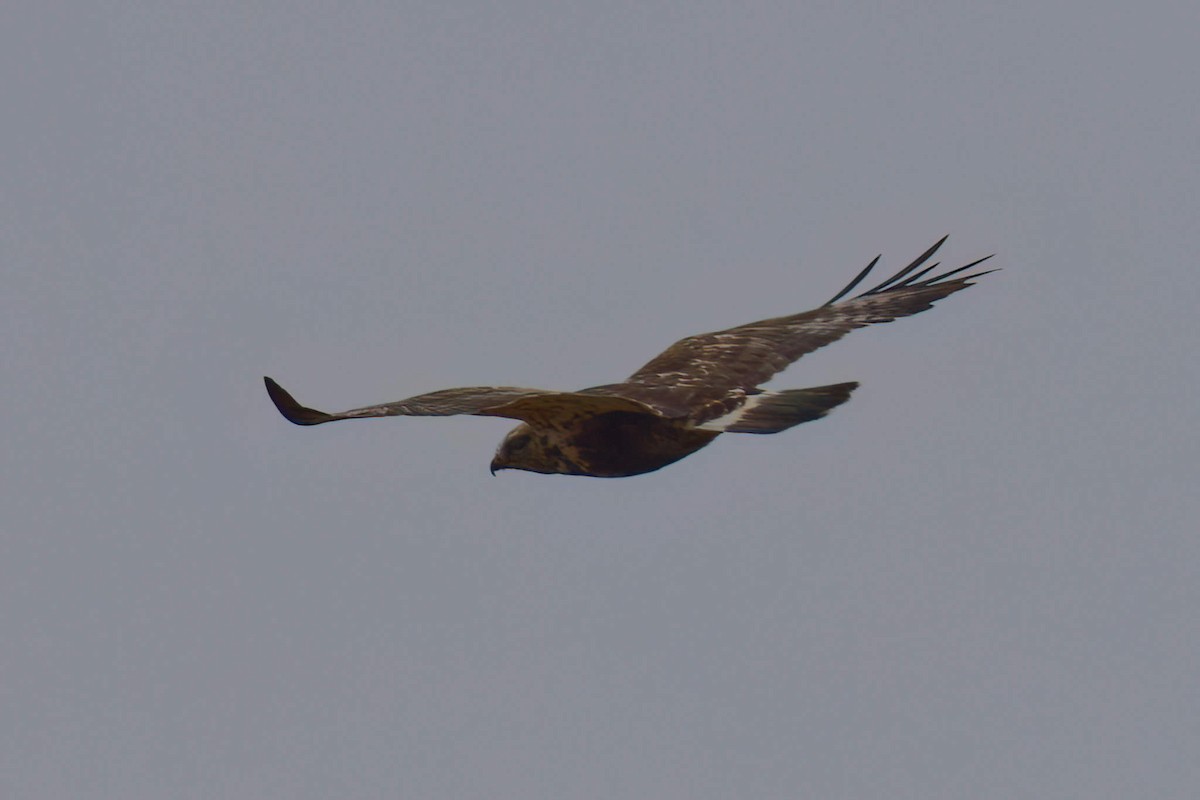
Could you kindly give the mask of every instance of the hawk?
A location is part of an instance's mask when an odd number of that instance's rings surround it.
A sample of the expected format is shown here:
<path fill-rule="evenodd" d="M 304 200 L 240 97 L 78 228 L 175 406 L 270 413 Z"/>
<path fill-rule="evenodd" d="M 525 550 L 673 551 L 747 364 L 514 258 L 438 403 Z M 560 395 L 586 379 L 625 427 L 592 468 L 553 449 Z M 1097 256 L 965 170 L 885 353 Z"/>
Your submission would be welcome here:
<path fill-rule="evenodd" d="M 510 387 L 475 387 L 447 389 L 384 404 L 330 414 L 302 406 L 270 377 L 264 378 L 268 394 L 281 414 L 295 425 L 316 425 L 339 420 L 393 416 L 445 416 L 462 414 L 511 418 L 522 422 L 502 440 L 490 465 L 492 473 L 502 469 L 600 477 L 626 477 L 655 471 L 700 450 L 722 433 L 771 434 L 821 417 L 848 400 L 857 382 L 779 391 L 766 391 L 759 386 L 804 355 L 837 340 L 854 329 L 919 313 L 994 269 L 961 275 L 991 257 L 927 278 L 939 264 L 924 265 L 948 238 L 944 237 L 906 267 L 873 288 L 843 301 L 880 261 L 878 255 L 840 293 L 816 309 L 681 339 L 621 382 L 569 392 Z"/>

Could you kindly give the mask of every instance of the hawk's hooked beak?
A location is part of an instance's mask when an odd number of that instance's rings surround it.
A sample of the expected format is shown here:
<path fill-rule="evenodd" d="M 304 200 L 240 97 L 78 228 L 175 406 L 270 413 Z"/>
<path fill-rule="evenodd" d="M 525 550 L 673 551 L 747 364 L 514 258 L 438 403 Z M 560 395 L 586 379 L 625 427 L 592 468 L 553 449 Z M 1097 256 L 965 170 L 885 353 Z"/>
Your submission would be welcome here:
<path fill-rule="evenodd" d="M 497 459 L 499 458 L 494 458 L 490 464 L 490 472 L 494 477 L 498 470 L 501 470 L 507 468 Z"/>

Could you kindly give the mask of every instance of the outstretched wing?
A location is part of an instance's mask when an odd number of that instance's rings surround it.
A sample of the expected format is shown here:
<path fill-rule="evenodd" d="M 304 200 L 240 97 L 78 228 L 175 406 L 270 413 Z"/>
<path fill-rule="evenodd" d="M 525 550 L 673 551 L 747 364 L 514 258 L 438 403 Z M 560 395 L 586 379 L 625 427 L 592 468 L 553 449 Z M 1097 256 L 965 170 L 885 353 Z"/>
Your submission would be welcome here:
<path fill-rule="evenodd" d="M 655 410 L 640 402 L 620 397 L 509 387 L 472 387 L 449 389 L 416 396 L 391 403 L 365 407 L 331 414 L 302 406 L 285 390 L 269 377 L 263 377 L 267 392 L 281 414 L 292 423 L 306 426 L 341 420 L 393 416 L 430 416 L 473 415 L 506 417 L 542 426 L 559 427 L 580 416 L 615 411 L 656 414 Z"/>
<path fill-rule="evenodd" d="M 865 278 L 880 258 L 873 260 L 846 288 L 822 307 L 798 314 L 763 320 L 712 333 L 689 337 L 677 342 L 625 380 L 626 395 L 638 396 L 639 387 L 678 387 L 673 397 L 677 400 L 676 414 L 694 414 L 698 406 L 717 401 L 729 394 L 749 392 L 804 355 L 837 340 L 854 329 L 922 312 L 939 300 L 970 285 L 970 281 L 992 270 L 953 277 L 985 261 L 991 256 L 931 278 L 925 278 L 938 264 L 922 267 L 948 238 L 944 237 L 921 256 L 881 284 L 849 300 L 837 302 Z"/>

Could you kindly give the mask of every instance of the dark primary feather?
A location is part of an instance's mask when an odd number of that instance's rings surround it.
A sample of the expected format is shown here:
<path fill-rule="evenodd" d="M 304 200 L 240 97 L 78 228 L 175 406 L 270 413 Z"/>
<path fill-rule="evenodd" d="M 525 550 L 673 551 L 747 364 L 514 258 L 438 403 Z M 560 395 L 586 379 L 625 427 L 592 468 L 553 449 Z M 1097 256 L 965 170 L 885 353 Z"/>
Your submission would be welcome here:
<path fill-rule="evenodd" d="M 884 290 L 928 260 L 948 239 L 948 235 L 944 236 L 907 266 L 887 280 L 860 296 L 878 293 Z M 844 289 L 823 305 L 830 306 L 853 290 L 873 269 L 883 256 L 877 255 Z M 922 271 L 922 274 L 938 266 L 935 264 Z"/>

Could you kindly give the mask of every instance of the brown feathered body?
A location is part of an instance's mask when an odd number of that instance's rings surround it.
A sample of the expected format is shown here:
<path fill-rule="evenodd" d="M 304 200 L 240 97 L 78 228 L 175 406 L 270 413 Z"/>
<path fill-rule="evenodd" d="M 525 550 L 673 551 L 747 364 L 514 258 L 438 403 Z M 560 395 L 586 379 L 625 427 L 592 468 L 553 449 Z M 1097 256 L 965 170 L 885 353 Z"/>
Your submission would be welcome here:
<path fill-rule="evenodd" d="M 491 464 L 492 472 L 502 469 L 517 469 L 546 474 L 561 474 L 600 477 L 625 477 L 654 471 L 690 455 L 713 441 L 720 433 L 690 428 L 676 421 L 648 415 L 622 411 L 614 411 L 586 418 L 566 429 L 539 428 L 523 423 L 510 432 L 502 442 Z"/>

